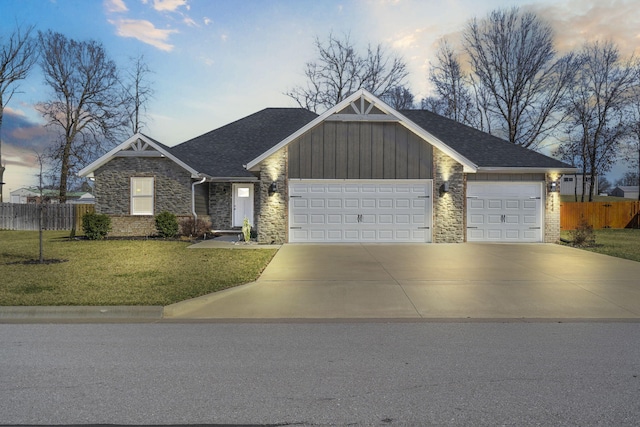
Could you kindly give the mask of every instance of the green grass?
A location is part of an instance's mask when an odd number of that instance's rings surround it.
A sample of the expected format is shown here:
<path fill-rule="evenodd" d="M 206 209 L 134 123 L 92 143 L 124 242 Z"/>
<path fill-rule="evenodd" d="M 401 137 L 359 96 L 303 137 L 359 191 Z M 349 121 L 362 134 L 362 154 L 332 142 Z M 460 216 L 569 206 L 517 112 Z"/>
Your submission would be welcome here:
<path fill-rule="evenodd" d="M 594 230 L 596 237 L 596 245 L 593 247 L 583 248 L 586 250 L 599 253 L 640 262 L 640 230 L 636 229 L 603 229 L 601 230 Z M 562 231 L 561 236 L 564 239 L 571 240 L 570 231 Z"/>
<path fill-rule="evenodd" d="M 22 231 L 0 231 L 0 306 L 52 305 L 165 305 L 250 282 L 256 279 L 275 254 L 276 250 L 186 249 L 190 242 L 154 240 L 108 240 L 102 241 L 68 240 L 68 232 L 45 232 L 44 247 L 44 260 L 58 259 L 66 262 L 43 264 L 24 264 L 31 260 L 38 260 L 39 254 L 38 232 Z"/>

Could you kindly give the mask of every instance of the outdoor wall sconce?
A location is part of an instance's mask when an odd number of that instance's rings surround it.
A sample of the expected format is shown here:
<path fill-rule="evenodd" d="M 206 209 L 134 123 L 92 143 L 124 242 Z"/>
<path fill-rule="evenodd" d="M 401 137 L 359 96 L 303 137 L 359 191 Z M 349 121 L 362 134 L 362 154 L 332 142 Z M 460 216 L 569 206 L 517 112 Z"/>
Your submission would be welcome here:
<path fill-rule="evenodd" d="M 559 188 L 558 188 L 559 186 L 557 181 L 551 181 L 549 184 L 549 192 L 558 192 Z"/>
<path fill-rule="evenodd" d="M 439 189 L 439 192 L 441 196 L 444 194 L 449 192 L 449 183 L 450 182 L 446 181 L 442 183 Z"/>
<path fill-rule="evenodd" d="M 275 181 L 271 183 L 268 189 L 268 194 L 271 195 L 272 195 L 277 192 L 277 184 Z"/>

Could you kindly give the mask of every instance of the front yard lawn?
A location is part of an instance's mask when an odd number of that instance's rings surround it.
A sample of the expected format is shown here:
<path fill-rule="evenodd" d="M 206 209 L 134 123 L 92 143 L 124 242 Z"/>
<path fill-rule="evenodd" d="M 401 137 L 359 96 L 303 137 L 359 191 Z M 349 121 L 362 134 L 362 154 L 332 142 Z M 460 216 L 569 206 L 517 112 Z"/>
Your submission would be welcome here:
<path fill-rule="evenodd" d="M 596 238 L 596 245 L 593 247 L 587 247 L 583 249 L 616 257 L 628 259 L 640 262 L 640 230 L 636 229 L 603 229 L 594 231 Z M 570 231 L 562 231 L 561 236 L 564 239 L 571 240 Z"/>
<path fill-rule="evenodd" d="M 166 305 L 253 281 L 257 278 L 275 254 L 276 250 L 187 249 L 191 242 L 155 240 L 116 240 L 94 241 L 68 239 L 69 232 L 46 231 L 44 235 L 44 260 L 63 260 L 63 262 L 43 264 L 25 262 L 39 258 L 39 245 L 38 232 L 24 231 L 0 231 L 0 306 L 52 305 Z"/>

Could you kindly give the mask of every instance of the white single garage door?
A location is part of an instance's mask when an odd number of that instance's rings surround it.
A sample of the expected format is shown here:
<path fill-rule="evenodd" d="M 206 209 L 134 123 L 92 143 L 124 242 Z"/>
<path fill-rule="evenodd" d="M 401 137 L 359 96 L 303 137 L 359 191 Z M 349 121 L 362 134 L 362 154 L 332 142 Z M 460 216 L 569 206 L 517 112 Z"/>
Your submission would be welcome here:
<path fill-rule="evenodd" d="M 289 180 L 289 209 L 289 242 L 431 242 L 432 180 Z"/>
<path fill-rule="evenodd" d="M 467 182 L 467 241 L 522 242 L 543 242 L 543 183 L 539 182 Z"/>

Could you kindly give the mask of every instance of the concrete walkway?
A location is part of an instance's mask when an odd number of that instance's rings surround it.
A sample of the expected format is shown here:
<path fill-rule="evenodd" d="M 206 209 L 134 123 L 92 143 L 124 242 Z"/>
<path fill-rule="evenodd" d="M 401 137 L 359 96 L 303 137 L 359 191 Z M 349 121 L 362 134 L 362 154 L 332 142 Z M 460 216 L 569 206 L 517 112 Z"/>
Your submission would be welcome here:
<path fill-rule="evenodd" d="M 257 281 L 246 285 L 165 307 L 164 319 L 385 319 L 640 319 L 640 263 L 606 256 L 552 244 L 467 244 L 379 244 L 327 245 L 286 244 L 282 247 Z"/>

